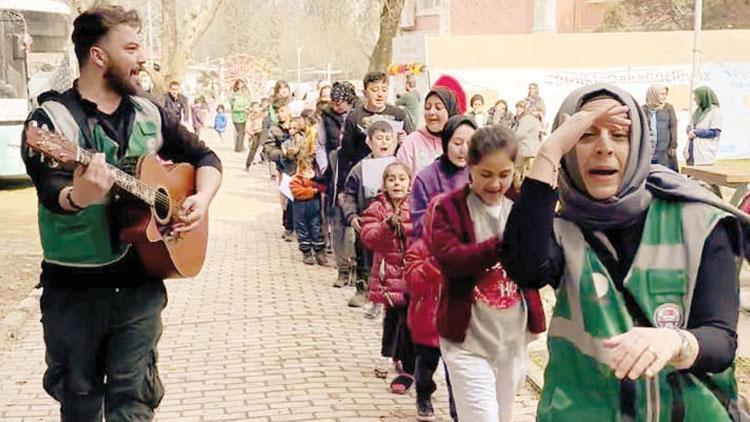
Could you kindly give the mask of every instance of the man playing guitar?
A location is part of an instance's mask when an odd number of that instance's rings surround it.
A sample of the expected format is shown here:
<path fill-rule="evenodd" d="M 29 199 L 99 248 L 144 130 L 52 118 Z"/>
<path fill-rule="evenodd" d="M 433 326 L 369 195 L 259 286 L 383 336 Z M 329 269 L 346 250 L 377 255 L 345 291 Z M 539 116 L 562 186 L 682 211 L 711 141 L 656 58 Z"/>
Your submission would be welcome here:
<path fill-rule="evenodd" d="M 161 312 L 168 302 L 163 280 L 150 274 L 131 247 L 120 240 L 114 225 L 115 205 L 111 189 L 115 180 L 108 164 L 121 166 L 154 152 L 166 160 L 191 163 L 195 168 L 195 192 L 183 201 L 173 228 L 175 232 L 190 232 L 206 215 L 209 205 L 221 182 L 221 163 L 218 157 L 173 117 L 139 94 L 137 73 L 145 62 L 139 42 L 140 20 L 136 12 L 116 6 L 103 6 L 88 10 L 75 19 L 72 37 L 81 75 L 72 88 L 62 93 L 49 91 L 39 97 L 40 106 L 28 117 L 24 138 L 31 137 L 31 125 L 46 126 L 89 151 L 97 152 L 86 166 L 79 165 L 74 170 L 54 165 L 23 143 L 22 152 L 27 170 L 36 188 L 39 202 L 39 228 L 44 254 L 40 283 L 43 288 L 41 307 L 47 366 L 43 382 L 45 390 L 61 404 L 61 420 L 66 421 L 134 421 L 151 420 L 164 392 L 156 367 L 156 346 L 162 332 Z"/>

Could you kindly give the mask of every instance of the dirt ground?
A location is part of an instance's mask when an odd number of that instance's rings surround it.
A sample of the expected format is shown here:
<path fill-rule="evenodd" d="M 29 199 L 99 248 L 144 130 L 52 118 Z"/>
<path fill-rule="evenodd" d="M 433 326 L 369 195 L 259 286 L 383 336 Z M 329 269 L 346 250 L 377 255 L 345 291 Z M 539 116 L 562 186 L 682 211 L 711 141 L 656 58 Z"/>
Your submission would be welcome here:
<path fill-rule="evenodd" d="M 36 197 L 34 188 L 28 183 L 18 183 L 0 182 L 0 223 L 0 280 L 0 320 L 16 307 L 20 301 L 25 298 L 38 281 L 41 258 L 41 252 L 36 219 Z"/>

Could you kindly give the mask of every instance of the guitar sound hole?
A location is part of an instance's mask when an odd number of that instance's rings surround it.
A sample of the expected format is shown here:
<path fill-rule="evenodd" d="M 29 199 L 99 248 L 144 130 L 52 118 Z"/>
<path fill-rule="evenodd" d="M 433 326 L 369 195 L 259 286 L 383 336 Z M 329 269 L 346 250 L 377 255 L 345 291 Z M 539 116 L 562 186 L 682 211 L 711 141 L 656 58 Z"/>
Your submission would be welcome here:
<path fill-rule="evenodd" d="M 165 224 L 169 221 L 170 217 L 170 212 L 169 195 L 165 188 L 157 188 L 158 195 L 157 193 L 154 204 L 154 211 L 157 219 L 160 223 Z"/>

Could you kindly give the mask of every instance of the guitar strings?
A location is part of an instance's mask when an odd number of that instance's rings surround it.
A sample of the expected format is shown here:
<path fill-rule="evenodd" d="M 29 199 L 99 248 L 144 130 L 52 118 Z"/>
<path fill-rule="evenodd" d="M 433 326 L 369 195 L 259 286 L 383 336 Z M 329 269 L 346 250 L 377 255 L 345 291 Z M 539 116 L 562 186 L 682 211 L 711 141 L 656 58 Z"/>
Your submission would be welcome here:
<path fill-rule="evenodd" d="M 163 206 L 167 205 L 171 209 L 179 209 L 181 206 L 167 195 L 155 189 L 116 167 L 112 166 L 113 171 L 121 176 L 132 179 L 139 187 L 153 194 L 155 203 L 157 202 Z M 79 150 L 87 161 L 83 164 L 88 164 L 93 157 L 92 153 L 79 147 Z"/>

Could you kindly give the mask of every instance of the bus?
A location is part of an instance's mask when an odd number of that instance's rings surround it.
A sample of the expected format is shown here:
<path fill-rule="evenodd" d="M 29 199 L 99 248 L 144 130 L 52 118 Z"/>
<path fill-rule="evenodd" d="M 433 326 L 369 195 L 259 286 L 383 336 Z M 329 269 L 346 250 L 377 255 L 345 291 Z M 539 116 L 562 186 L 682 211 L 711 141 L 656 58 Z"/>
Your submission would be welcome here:
<path fill-rule="evenodd" d="M 26 174 L 20 153 L 22 126 L 38 94 L 49 89 L 63 89 L 71 84 L 73 78 L 68 37 L 70 10 L 66 4 L 51 0 L 0 0 L 0 179 L 14 179 L 25 178 Z"/>

